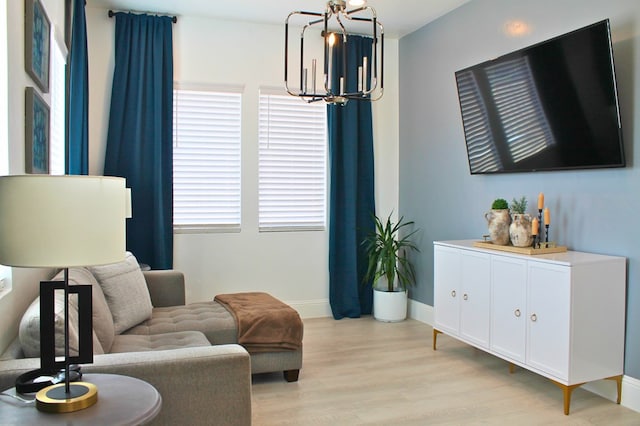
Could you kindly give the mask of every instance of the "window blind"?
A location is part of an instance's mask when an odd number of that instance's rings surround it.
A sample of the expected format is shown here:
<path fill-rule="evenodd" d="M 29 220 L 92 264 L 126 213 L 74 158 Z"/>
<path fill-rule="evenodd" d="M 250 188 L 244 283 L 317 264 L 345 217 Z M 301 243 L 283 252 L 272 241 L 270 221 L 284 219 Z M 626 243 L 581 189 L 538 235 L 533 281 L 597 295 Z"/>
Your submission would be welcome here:
<path fill-rule="evenodd" d="M 326 154 L 327 150 L 326 133 L 326 106 L 323 102 L 309 104 L 289 95 L 275 94 L 262 89 L 259 98 L 259 230 L 265 231 L 324 230 L 326 220 Z"/>
<path fill-rule="evenodd" d="M 188 90 L 179 88 L 174 90 L 174 141 L 173 156 L 174 190 L 174 228 L 178 231 L 210 229 L 240 228 L 241 218 L 241 93 L 203 90 Z"/>

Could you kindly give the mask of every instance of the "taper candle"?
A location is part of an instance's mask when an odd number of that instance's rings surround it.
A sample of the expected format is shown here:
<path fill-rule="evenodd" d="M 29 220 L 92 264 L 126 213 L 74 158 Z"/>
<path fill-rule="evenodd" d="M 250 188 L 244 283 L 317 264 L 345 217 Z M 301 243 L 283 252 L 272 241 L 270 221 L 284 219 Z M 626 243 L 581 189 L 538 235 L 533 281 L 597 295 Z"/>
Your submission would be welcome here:
<path fill-rule="evenodd" d="M 544 222 L 546 226 L 550 225 L 550 213 L 548 208 L 545 208 L 544 211 Z"/>
<path fill-rule="evenodd" d="M 531 223 L 532 229 L 532 234 L 533 236 L 537 236 L 539 231 L 539 222 L 538 218 L 534 218 Z"/>
<path fill-rule="evenodd" d="M 539 193 L 538 198 L 538 209 L 541 210 L 543 209 L 544 205 L 544 195 L 543 193 Z"/>

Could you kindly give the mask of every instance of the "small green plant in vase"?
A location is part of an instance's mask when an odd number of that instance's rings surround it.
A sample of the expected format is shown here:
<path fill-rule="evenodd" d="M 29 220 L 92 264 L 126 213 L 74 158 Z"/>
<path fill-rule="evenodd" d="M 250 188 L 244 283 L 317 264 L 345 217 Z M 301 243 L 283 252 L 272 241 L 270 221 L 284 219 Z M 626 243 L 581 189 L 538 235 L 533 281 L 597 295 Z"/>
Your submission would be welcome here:
<path fill-rule="evenodd" d="M 499 198 L 498 198 L 493 201 L 491 208 L 493 210 L 498 210 L 509 209 L 509 207 L 508 203 L 505 199 Z"/>
<path fill-rule="evenodd" d="M 533 241 L 531 229 L 531 217 L 526 213 L 527 203 L 526 197 L 522 196 L 519 200 L 515 199 L 512 200 L 510 209 L 512 216 L 512 221 L 509 227 L 509 237 L 512 245 L 516 247 L 530 247 Z"/>
<path fill-rule="evenodd" d="M 513 199 L 511 203 L 510 209 L 512 214 L 525 214 L 526 212 L 527 204 L 527 200 L 525 196 L 522 196 L 519 200 Z"/>
<path fill-rule="evenodd" d="M 509 206 L 507 201 L 502 198 L 496 198 L 491 205 L 491 210 L 485 214 L 485 219 L 487 220 L 488 226 L 489 236 L 492 243 L 498 245 L 507 245 L 509 242 L 509 226 L 511 222 L 511 218 L 509 214 Z"/>

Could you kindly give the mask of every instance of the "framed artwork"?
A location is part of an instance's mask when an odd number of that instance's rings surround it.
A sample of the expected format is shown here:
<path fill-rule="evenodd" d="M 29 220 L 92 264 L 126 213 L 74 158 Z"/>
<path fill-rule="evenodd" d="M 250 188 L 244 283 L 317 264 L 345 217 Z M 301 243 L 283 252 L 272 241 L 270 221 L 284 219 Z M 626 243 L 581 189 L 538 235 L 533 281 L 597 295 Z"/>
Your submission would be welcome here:
<path fill-rule="evenodd" d="M 51 24 L 42 5 L 39 0 L 25 0 L 25 66 L 26 70 L 43 93 L 47 93 L 49 89 L 49 72 L 50 50 L 50 34 Z"/>
<path fill-rule="evenodd" d="M 44 100 L 33 87 L 27 87 L 25 98 L 25 169 L 26 173 L 37 174 L 49 174 L 49 142 L 50 112 L 49 107 Z"/>

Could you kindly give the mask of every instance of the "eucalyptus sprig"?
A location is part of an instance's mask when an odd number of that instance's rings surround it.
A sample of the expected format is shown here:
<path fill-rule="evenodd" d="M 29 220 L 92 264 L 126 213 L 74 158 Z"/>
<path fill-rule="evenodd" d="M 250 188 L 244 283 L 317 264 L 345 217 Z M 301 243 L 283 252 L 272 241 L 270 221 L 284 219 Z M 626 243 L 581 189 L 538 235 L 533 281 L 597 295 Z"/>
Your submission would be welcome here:
<path fill-rule="evenodd" d="M 526 213 L 527 204 L 527 200 L 525 196 L 523 196 L 518 200 L 514 199 L 512 200 L 510 209 L 512 214 L 522 214 Z"/>

